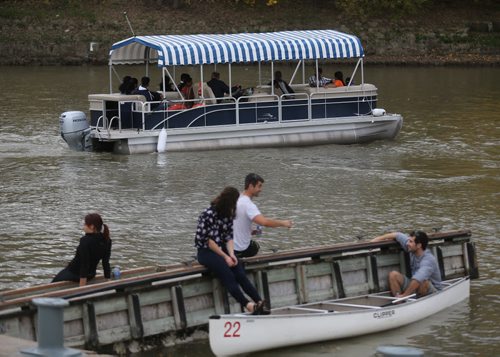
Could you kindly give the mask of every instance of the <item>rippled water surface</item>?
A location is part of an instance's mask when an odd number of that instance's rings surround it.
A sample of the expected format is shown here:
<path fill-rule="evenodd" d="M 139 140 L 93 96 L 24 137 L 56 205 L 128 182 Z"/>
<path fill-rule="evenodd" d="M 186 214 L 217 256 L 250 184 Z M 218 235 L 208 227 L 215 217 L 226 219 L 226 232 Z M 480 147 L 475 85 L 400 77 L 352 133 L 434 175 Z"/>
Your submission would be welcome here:
<path fill-rule="evenodd" d="M 363 145 L 177 153 L 126 156 L 70 152 L 58 134 L 58 115 L 65 110 L 88 110 L 87 93 L 107 91 L 108 70 L 102 67 L 0 67 L 6 87 L 0 119 L 0 290 L 47 282 L 73 255 L 80 236 L 83 216 L 90 211 L 99 211 L 110 226 L 113 242 L 112 261 L 125 269 L 147 265 L 168 264 L 191 259 L 194 254 L 193 234 L 198 214 L 225 185 L 242 186 L 245 174 L 254 170 L 267 180 L 257 203 L 266 216 L 294 219 L 294 229 L 266 229 L 261 244 L 264 250 L 280 250 L 331 243 L 357 241 L 357 237 L 368 238 L 390 230 L 431 229 L 471 229 L 477 246 L 481 278 L 472 282 L 470 300 L 424 321 L 398 330 L 359 338 L 257 354 L 261 356 L 312 356 L 317 355 L 354 356 L 371 355 L 380 344 L 403 344 L 423 348 L 428 356 L 494 356 L 500 351 L 500 264 L 498 243 L 500 188 L 500 68 L 427 68 L 379 67 L 365 68 L 366 81 L 375 83 L 379 89 L 379 106 L 404 115 L 404 127 L 396 140 Z M 210 356 L 208 344 L 202 341 L 176 348 L 142 355 Z M 245 85 L 255 72 L 255 68 L 239 67 L 234 79 Z M 284 74 L 293 72 L 292 68 L 283 68 Z"/>

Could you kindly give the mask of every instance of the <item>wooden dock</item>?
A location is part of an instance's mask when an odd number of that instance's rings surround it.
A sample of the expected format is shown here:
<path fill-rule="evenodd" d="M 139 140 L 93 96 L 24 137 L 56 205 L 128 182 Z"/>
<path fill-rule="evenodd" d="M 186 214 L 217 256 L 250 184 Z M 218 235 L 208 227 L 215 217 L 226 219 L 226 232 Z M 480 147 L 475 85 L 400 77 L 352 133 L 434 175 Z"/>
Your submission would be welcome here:
<path fill-rule="evenodd" d="M 124 271 L 120 280 L 104 281 L 102 277 L 95 278 L 93 283 L 84 287 L 78 287 L 76 283 L 65 282 L 41 285 L 28 288 L 0 292 L 0 333 L 28 340 L 36 340 L 36 309 L 30 301 L 35 297 L 61 297 L 71 302 L 64 310 L 64 335 L 66 347 L 81 348 L 104 352 L 125 351 L 132 341 L 143 343 L 168 338 L 173 341 L 181 339 L 200 329 L 206 329 L 209 315 L 242 311 L 239 305 L 204 267 L 194 261 L 182 264 L 141 268 Z M 261 295 L 275 307 L 285 306 L 387 290 L 387 275 L 390 270 L 409 271 L 409 256 L 394 242 L 362 243 L 340 244 L 261 255 L 245 259 L 245 265 L 249 278 L 253 281 Z M 443 280 L 469 275 L 473 279 L 479 276 L 475 247 L 470 230 L 430 233 L 429 247 L 438 260 Z"/>

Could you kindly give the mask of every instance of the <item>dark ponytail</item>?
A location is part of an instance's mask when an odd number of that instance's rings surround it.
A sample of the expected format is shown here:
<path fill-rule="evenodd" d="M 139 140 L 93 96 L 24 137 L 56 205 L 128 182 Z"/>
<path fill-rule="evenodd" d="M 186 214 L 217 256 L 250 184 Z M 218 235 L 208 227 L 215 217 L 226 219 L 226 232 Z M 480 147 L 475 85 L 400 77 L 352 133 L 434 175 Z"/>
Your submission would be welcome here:
<path fill-rule="evenodd" d="M 109 230 L 108 225 L 103 223 L 102 231 L 101 229 L 103 235 L 105 239 L 110 239 L 110 234 Z"/>
<path fill-rule="evenodd" d="M 107 225 L 103 223 L 103 221 L 100 215 L 96 213 L 86 214 L 84 221 L 87 226 L 91 226 L 92 225 L 95 227 L 96 231 L 102 233 L 105 239 L 109 239 L 110 238 L 110 234 L 109 229 Z"/>

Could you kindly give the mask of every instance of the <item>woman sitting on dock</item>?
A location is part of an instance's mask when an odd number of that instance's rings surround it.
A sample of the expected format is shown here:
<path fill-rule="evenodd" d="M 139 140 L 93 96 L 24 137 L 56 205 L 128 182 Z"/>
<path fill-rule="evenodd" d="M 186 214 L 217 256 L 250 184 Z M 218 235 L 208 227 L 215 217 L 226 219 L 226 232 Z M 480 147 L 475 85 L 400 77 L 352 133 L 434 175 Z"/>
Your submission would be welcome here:
<path fill-rule="evenodd" d="M 268 313 L 264 303 L 257 291 L 247 277 L 242 264 L 235 256 L 233 242 L 233 220 L 235 216 L 236 208 L 236 204 L 239 197 L 239 191 L 233 187 L 226 187 L 211 203 L 210 207 L 204 210 L 199 217 L 195 240 L 195 245 L 198 249 L 197 260 L 203 265 L 216 275 L 222 284 L 235 299 L 250 312 L 254 314 L 264 314 Z M 249 301 L 241 291 L 240 286 L 243 290 L 254 302 Z"/>
<path fill-rule="evenodd" d="M 85 216 L 83 228 L 85 235 L 80 238 L 80 242 L 77 248 L 75 256 L 68 266 L 59 272 L 51 282 L 68 281 L 79 282 L 80 286 L 86 285 L 87 281 L 95 277 L 98 263 L 102 260 L 105 279 L 110 279 L 110 266 L 109 262 L 112 244 L 108 226 L 104 224 L 100 215 L 96 213 L 92 213 Z"/>

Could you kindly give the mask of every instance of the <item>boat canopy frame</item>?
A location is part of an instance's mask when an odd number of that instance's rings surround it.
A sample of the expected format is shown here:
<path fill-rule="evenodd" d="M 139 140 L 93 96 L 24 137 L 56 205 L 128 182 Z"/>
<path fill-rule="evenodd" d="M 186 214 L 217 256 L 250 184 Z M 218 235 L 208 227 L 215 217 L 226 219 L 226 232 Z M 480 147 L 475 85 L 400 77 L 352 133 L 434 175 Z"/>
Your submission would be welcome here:
<path fill-rule="evenodd" d="M 364 50 L 358 37 L 334 30 L 306 30 L 302 31 L 290 31 L 255 33 L 221 34 L 167 35 L 134 36 L 113 44 L 109 54 L 110 80 L 110 93 L 112 93 L 112 71 L 119 78 L 118 74 L 114 70 L 113 65 L 131 64 L 146 64 L 146 76 L 149 72 L 149 64 L 157 63 L 158 67 L 162 68 L 162 81 L 167 75 L 175 85 L 174 76 L 168 70 L 167 66 L 187 66 L 196 65 L 200 66 L 200 80 L 203 84 L 203 65 L 212 64 L 228 64 L 229 70 L 229 87 L 232 87 L 231 63 L 259 63 L 259 83 L 260 81 L 260 62 L 271 62 L 272 82 L 274 78 L 274 61 L 299 61 L 290 81 L 292 82 L 301 64 L 303 68 L 303 81 L 305 81 L 304 67 L 305 61 L 315 60 L 316 76 L 318 76 L 318 61 L 332 59 L 358 59 L 352 78 L 361 63 L 361 82 L 364 83 L 363 64 Z"/>

